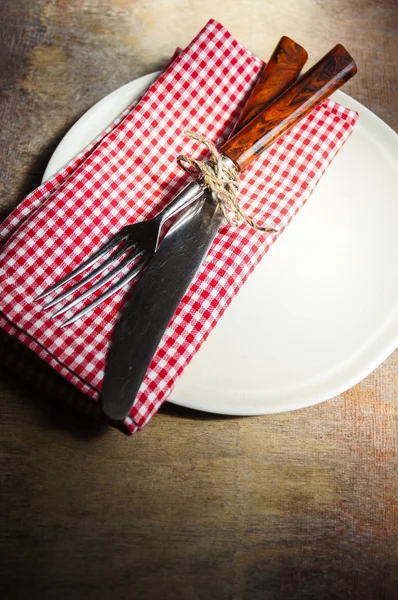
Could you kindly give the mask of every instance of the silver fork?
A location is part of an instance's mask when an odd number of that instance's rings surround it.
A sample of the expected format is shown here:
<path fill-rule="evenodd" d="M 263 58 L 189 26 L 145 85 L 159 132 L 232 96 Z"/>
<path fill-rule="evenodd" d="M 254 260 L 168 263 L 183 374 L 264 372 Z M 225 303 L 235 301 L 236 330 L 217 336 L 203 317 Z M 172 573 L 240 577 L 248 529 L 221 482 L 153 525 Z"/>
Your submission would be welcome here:
<path fill-rule="evenodd" d="M 111 252 L 110 256 L 76 283 L 44 305 L 43 310 L 49 309 L 67 298 L 101 273 L 117 259 L 123 258 L 119 263 L 88 289 L 53 313 L 52 317 L 56 317 L 66 312 L 92 294 L 114 278 L 130 265 L 129 271 L 94 300 L 67 320 L 62 323 L 61 327 L 69 325 L 87 313 L 137 276 L 149 261 L 157 249 L 163 224 L 170 218 L 195 202 L 194 208 L 186 210 L 172 227 L 173 231 L 195 213 L 200 205 L 198 201 L 203 194 L 203 188 L 197 180 L 187 186 L 154 218 L 125 226 L 78 267 L 49 287 L 34 300 L 41 300 L 57 290 Z"/>

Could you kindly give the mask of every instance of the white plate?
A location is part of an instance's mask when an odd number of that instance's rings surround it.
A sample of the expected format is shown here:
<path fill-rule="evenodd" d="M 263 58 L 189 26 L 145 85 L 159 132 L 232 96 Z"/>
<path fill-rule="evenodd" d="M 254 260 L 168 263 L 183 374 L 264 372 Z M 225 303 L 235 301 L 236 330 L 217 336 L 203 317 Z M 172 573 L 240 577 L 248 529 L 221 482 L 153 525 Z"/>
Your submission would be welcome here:
<path fill-rule="evenodd" d="M 397 192 L 398 157 L 398 136 L 376 116 L 356 101 L 338 91 L 333 99 L 359 112 L 360 117 L 352 135 L 325 175 L 310 199 L 256 269 L 182 376 L 170 397 L 171 403 L 211 412 L 239 415 L 274 413 L 305 407 L 328 399 L 352 387 L 383 362 L 396 347 L 398 339 L 398 202 Z M 156 72 L 136 80 L 113 92 L 89 110 L 71 129 L 54 152 L 44 176 L 45 180 L 62 167 L 102 131 L 119 113 L 139 96 L 156 77 Z"/>

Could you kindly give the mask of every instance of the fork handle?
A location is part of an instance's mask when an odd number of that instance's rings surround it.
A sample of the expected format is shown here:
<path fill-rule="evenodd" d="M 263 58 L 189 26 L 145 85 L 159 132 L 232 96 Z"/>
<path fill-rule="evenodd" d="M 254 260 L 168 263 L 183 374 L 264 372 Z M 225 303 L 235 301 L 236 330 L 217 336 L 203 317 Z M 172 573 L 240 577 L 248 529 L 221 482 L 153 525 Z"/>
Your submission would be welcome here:
<path fill-rule="evenodd" d="M 297 123 L 357 72 L 357 68 L 354 60 L 343 46 L 338 44 L 310 69 L 282 95 L 221 147 L 220 152 L 234 163 L 240 172 L 246 167 L 281 135 Z"/>
<path fill-rule="evenodd" d="M 247 125 L 252 119 L 268 106 L 290 86 L 296 80 L 308 57 L 307 51 L 302 47 L 290 38 L 286 36 L 282 36 L 274 50 L 268 62 L 261 72 L 251 93 L 234 127 L 230 137 Z"/>
<path fill-rule="evenodd" d="M 258 114 L 268 106 L 296 80 L 308 56 L 306 50 L 287 36 L 283 36 L 276 46 L 270 59 L 261 72 L 230 136 L 235 132 L 240 130 L 246 125 Z M 198 183 L 194 182 L 183 189 L 163 210 L 156 218 L 160 219 L 162 223 L 200 198 L 203 192 Z"/>

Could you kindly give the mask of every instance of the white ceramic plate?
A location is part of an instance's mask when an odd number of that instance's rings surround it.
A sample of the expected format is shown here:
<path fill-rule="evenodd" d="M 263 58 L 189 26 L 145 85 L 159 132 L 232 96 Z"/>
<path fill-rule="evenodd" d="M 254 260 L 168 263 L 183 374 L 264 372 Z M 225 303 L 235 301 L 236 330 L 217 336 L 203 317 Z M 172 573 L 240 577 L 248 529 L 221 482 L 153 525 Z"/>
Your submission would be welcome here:
<path fill-rule="evenodd" d="M 328 399 L 352 387 L 383 362 L 398 345 L 398 202 L 397 186 L 398 164 L 398 136 L 376 116 L 360 104 L 341 92 L 337 92 L 333 99 L 359 112 L 360 117 L 352 135 L 325 175 L 310 199 L 256 269 L 182 376 L 170 397 L 171 403 L 211 412 L 239 415 L 274 413 L 305 407 Z M 44 175 L 45 180 L 62 167 L 101 132 L 122 111 L 141 94 L 156 77 L 156 72 L 136 80 L 113 92 L 93 107 L 71 128 L 54 153 Z"/>

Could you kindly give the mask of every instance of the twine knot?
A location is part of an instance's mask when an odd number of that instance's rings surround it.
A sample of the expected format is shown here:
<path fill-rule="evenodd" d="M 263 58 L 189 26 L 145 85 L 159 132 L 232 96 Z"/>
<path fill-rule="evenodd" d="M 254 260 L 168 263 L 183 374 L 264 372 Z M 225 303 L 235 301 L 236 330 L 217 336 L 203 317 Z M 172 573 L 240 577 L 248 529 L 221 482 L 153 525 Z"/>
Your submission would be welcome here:
<path fill-rule="evenodd" d="M 184 154 L 177 157 L 177 163 L 186 172 L 192 174 L 198 174 L 203 182 L 213 193 L 217 199 L 218 204 L 230 226 L 239 226 L 242 222 L 246 223 L 251 227 L 257 230 L 269 233 L 277 231 L 275 229 L 262 226 L 252 220 L 240 206 L 237 200 L 237 196 L 240 182 L 238 169 L 233 165 L 222 160 L 222 156 L 213 142 L 201 135 L 191 131 L 186 130 L 184 133 L 191 139 L 195 140 L 206 146 L 211 155 L 209 159 L 205 161 L 199 160 Z"/>

